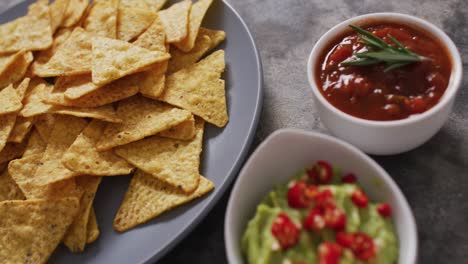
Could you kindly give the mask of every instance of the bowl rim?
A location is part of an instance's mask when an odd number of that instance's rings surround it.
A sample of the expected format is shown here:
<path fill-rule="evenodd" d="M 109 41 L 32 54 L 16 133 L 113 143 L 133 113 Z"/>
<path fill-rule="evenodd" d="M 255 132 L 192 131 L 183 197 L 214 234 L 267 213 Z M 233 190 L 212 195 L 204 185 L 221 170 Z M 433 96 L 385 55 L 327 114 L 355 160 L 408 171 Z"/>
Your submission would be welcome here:
<path fill-rule="evenodd" d="M 463 70 L 463 66 L 460 54 L 456 46 L 449 36 L 442 30 L 433 24 L 421 18 L 407 14 L 392 12 L 380 12 L 378 13 L 371 13 L 358 16 L 348 19 L 334 26 L 321 36 L 314 46 L 309 56 L 307 64 L 307 71 L 308 81 L 315 98 L 329 110 L 343 119 L 353 123 L 371 127 L 397 127 L 419 122 L 430 118 L 450 104 L 450 103 L 457 93 L 461 85 Z M 383 121 L 369 120 L 353 116 L 342 111 L 337 108 L 324 98 L 315 81 L 316 61 L 323 50 L 332 39 L 346 30 L 349 24 L 363 22 L 367 20 L 375 20 L 380 19 L 388 21 L 404 22 L 426 31 L 429 34 L 439 39 L 445 46 L 452 61 L 452 70 L 450 80 L 444 93 L 439 101 L 430 109 L 420 114 L 412 115 L 407 118 L 398 120 Z"/>
<path fill-rule="evenodd" d="M 236 255 L 234 251 L 236 242 L 238 246 L 240 241 L 234 241 L 232 229 L 233 223 L 233 219 L 235 215 L 234 209 L 235 203 L 235 195 L 241 193 L 240 189 L 243 181 L 249 180 L 246 175 L 247 171 L 255 165 L 254 160 L 267 145 L 274 143 L 276 139 L 285 135 L 298 135 L 305 136 L 309 138 L 316 138 L 336 144 L 358 156 L 375 169 L 378 173 L 377 177 L 381 179 L 383 184 L 388 186 L 391 192 L 394 196 L 397 202 L 401 207 L 402 212 L 402 217 L 406 223 L 405 224 L 408 228 L 409 247 L 405 248 L 409 253 L 409 264 L 413 264 L 417 263 L 418 251 L 418 233 L 415 218 L 407 200 L 398 186 L 390 175 L 375 161 L 356 147 L 340 139 L 321 133 L 292 128 L 284 128 L 275 131 L 262 142 L 251 155 L 240 172 L 232 190 L 231 191 L 226 210 L 224 226 L 224 237 L 225 247 L 228 263 L 239 263 Z"/>

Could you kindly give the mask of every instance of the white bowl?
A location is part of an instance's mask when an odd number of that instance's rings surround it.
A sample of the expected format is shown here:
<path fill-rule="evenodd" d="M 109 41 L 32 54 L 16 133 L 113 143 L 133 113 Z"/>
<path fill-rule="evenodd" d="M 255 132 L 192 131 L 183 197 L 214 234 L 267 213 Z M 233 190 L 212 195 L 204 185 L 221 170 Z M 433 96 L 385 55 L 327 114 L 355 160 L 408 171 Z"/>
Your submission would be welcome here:
<path fill-rule="evenodd" d="M 462 79 L 462 63 L 460 55 L 454 43 L 441 29 L 422 19 L 409 15 L 394 13 L 373 13 L 352 18 L 337 25 L 324 34 L 315 45 L 310 55 L 307 67 L 308 79 L 313 92 L 315 102 L 321 121 L 334 135 L 356 146 L 368 154 L 384 155 L 397 154 L 411 150 L 421 145 L 435 135 L 446 121 L 452 110 L 453 104 Z M 439 39 L 446 46 L 452 62 L 452 72 L 448 86 L 444 94 L 436 105 L 422 114 L 414 115 L 402 120 L 390 121 L 374 121 L 358 118 L 345 113 L 336 108 L 325 99 L 321 93 L 315 79 L 315 71 L 319 57 L 330 42 L 336 37 L 349 30 L 349 24 L 361 25 L 374 20 L 380 22 L 395 22 L 405 24 L 425 31 Z"/>
<path fill-rule="evenodd" d="M 321 159 L 326 160 L 339 167 L 345 172 L 353 172 L 358 178 L 359 183 L 368 195 L 372 201 L 387 202 L 392 206 L 393 212 L 392 216 L 399 241 L 399 264 L 415 264 L 417 257 L 417 232 L 414 217 L 405 198 L 393 180 L 378 164 L 352 145 L 327 135 L 292 129 L 282 129 L 272 134 L 256 149 L 242 169 L 230 196 L 225 219 L 225 242 L 227 255 L 229 263 L 236 264 L 244 263 L 240 245 L 242 236 L 249 220 L 254 216 L 257 205 L 261 202 L 262 198 L 278 184 L 285 184 L 297 171 L 309 166 L 314 162 Z"/>

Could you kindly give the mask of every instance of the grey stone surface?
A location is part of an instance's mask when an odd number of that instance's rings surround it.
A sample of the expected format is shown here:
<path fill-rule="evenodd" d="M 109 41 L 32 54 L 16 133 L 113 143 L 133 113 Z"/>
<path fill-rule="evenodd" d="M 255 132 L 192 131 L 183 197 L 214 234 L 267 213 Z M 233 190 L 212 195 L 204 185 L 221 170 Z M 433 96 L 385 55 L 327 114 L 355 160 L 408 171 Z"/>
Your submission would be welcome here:
<path fill-rule="evenodd" d="M 306 75 L 306 62 L 310 51 L 319 37 L 331 27 L 348 18 L 365 13 L 391 11 L 411 14 L 426 19 L 445 30 L 454 41 L 462 54 L 465 70 L 463 84 L 450 119 L 436 136 L 423 146 L 405 154 L 386 157 L 372 157 L 389 172 L 403 191 L 415 214 L 419 231 L 420 247 L 419 251 L 420 263 L 467 263 L 468 256 L 468 91 L 468 0 L 402 0 L 386 1 L 364 0 L 231 0 L 230 2 L 247 23 L 255 38 L 263 60 L 265 87 L 265 97 L 263 111 L 255 145 L 278 128 L 293 127 L 327 133 L 316 113 Z M 215 208 L 197 228 L 165 257 L 158 263 L 226 263 L 223 236 L 224 214 L 228 197 L 228 192 Z M 22 0 L 0 0 L 0 12 L 9 6 Z"/>

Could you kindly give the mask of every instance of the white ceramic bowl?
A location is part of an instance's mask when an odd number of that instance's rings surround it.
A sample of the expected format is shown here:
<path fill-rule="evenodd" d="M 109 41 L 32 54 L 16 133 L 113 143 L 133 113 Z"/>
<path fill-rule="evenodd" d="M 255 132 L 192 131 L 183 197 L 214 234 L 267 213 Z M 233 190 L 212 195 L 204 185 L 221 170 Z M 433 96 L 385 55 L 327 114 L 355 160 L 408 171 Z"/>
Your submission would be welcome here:
<path fill-rule="evenodd" d="M 441 29 L 422 19 L 409 15 L 394 13 L 373 13 L 352 18 L 337 25 L 324 34 L 315 45 L 310 55 L 307 67 L 307 72 L 309 81 L 320 118 L 324 125 L 336 136 L 349 142 L 369 154 L 384 155 L 396 154 L 408 151 L 421 145 L 437 133 L 447 119 L 452 110 L 453 104 L 462 79 L 462 63 L 460 55 L 454 43 Z M 446 46 L 452 62 L 452 72 L 448 86 L 444 94 L 436 105 L 424 113 L 411 116 L 406 119 L 394 121 L 371 121 L 355 117 L 345 113 L 336 108 L 326 100 L 320 92 L 314 74 L 320 56 L 329 43 L 336 37 L 349 30 L 349 24 L 361 25 L 374 21 L 382 22 L 395 22 L 405 24 L 424 31 L 438 38 Z"/>
<path fill-rule="evenodd" d="M 282 129 L 272 134 L 256 149 L 242 169 L 230 196 L 225 219 L 225 238 L 226 250 L 229 263 L 234 264 L 244 263 L 240 248 L 241 238 L 249 220 L 254 216 L 257 205 L 261 202 L 262 198 L 278 184 L 284 184 L 298 171 L 305 167 L 310 166 L 316 161 L 322 159 L 342 168 L 344 172 L 352 172 L 356 174 L 359 182 L 372 201 L 388 202 L 393 208 L 393 219 L 399 241 L 399 264 L 415 264 L 417 257 L 417 232 L 414 218 L 406 199 L 390 176 L 375 162 L 355 147 L 338 139 L 326 135 L 294 129 Z"/>

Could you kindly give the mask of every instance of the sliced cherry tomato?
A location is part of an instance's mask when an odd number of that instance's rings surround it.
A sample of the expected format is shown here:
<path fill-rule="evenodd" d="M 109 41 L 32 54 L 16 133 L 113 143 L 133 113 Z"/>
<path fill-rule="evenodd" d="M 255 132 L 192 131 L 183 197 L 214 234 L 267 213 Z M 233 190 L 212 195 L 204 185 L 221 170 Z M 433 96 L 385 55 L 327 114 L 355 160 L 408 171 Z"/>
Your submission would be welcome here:
<path fill-rule="evenodd" d="M 310 204 L 311 199 L 306 195 L 306 193 L 308 189 L 307 183 L 304 181 L 297 181 L 293 186 L 289 188 L 287 195 L 287 197 L 288 205 L 293 208 L 307 208 Z"/>
<path fill-rule="evenodd" d="M 376 250 L 374 242 L 372 238 L 368 235 L 364 233 L 354 233 L 353 236 L 353 243 L 351 247 L 351 251 L 352 250 L 355 257 L 360 260 L 364 261 L 368 261 L 375 257 L 376 253 Z"/>
<path fill-rule="evenodd" d="M 333 194 L 330 189 L 323 189 L 318 195 L 316 199 L 316 207 L 322 209 L 322 210 L 328 207 L 335 207 L 335 204 L 333 200 Z"/>
<path fill-rule="evenodd" d="M 352 45 L 339 45 L 335 50 L 329 57 L 330 63 L 335 64 L 339 63 L 345 60 L 351 56 L 353 52 Z"/>
<path fill-rule="evenodd" d="M 300 236 L 300 231 L 298 227 L 294 223 L 285 213 L 280 213 L 275 219 L 271 228 L 271 233 L 277 240 L 283 250 L 291 247 L 297 244 Z"/>
<path fill-rule="evenodd" d="M 358 207 L 363 208 L 367 207 L 369 201 L 367 196 L 362 190 L 358 189 L 357 189 L 352 193 L 351 198 L 354 204 Z"/>
<path fill-rule="evenodd" d="M 357 182 L 357 178 L 354 174 L 350 173 L 345 175 L 342 177 L 342 182 L 345 183 L 355 183 Z"/>
<path fill-rule="evenodd" d="M 328 184 L 332 180 L 333 174 L 333 170 L 331 166 L 327 161 L 320 160 L 309 170 L 307 170 L 307 173 L 311 181 L 316 184 Z"/>
<path fill-rule="evenodd" d="M 318 232 L 325 228 L 326 225 L 325 220 L 320 209 L 316 208 L 312 210 L 311 210 L 308 215 L 304 221 L 303 225 L 305 229 L 310 230 L 317 232 Z"/>
<path fill-rule="evenodd" d="M 390 205 L 386 203 L 381 203 L 383 204 L 378 205 L 377 210 L 379 214 L 383 217 L 390 217 L 392 213 L 392 209 Z"/>
<path fill-rule="evenodd" d="M 332 229 L 336 231 L 340 231 L 345 229 L 346 225 L 346 215 L 344 211 L 340 208 L 335 206 L 333 207 L 329 206 L 324 209 L 324 213 L 323 213 L 326 226 L 327 227 Z"/>
<path fill-rule="evenodd" d="M 324 242 L 320 244 L 318 248 L 319 264 L 337 264 L 339 263 L 342 252 L 342 248 L 340 245 L 330 242 Z"/>
<path fill-rule="evenodd" d="M 427 105 L 426 101 L 423 98 L 417 97 L 413 98 L 412 98 L 405 101 L 405 104 L 406 106 L 412 114 L 422 113 L 423 112 L 427 109 Z"/>
<path fill-rule="evenodd" d="M 354 237 L 353 234 L 349 234 L 344 232 L 338 232 L 336 235 L 336 242 L 340 245 L 345 248 L 351 248 L 351 245 L 352 247 L 354 241 Z"/>

